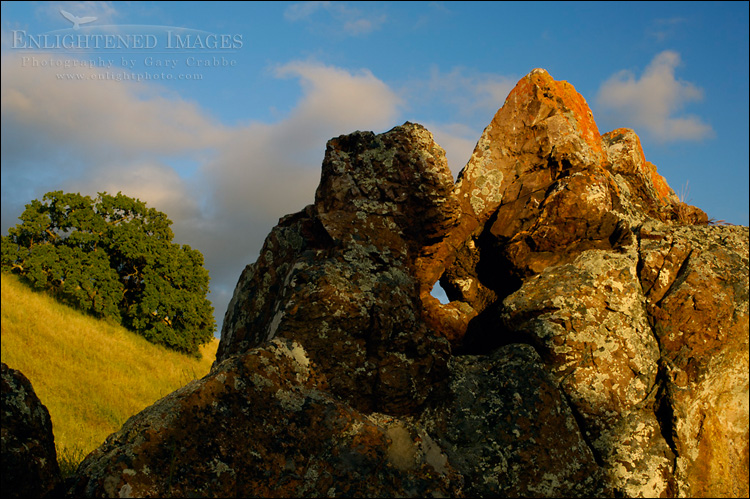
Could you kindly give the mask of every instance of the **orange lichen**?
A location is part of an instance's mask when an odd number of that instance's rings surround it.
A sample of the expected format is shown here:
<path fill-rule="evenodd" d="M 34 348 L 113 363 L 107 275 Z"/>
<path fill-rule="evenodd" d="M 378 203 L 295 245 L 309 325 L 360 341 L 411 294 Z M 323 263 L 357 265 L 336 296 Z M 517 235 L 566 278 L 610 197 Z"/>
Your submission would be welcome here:
<path fill-rule="evenodd" d="M 670 194 L 671 190 L 666 181 L 657 171 L 656 166 L 649 162 L 645 162 L 645 164 L 649 170 L 647 173 L 649 174 L 653 185 L 655 190 L 658 195 L 660 200 L 664 201 Z"/>
<path fill-rule="evenodd" d="M 506 102 L 512 98 L 516 99 L 529 100 L 537 88 L 541 90 L 541 95 L 535 96 L 551 108 L 560 111 L 560 114 L 572 113 L 572 118 L 580 130 L 582 137 L 593 151 L 602 158 L 604 158 L 601 136 L 590 109 L 583 96 L 579 94 L 571 84 L 566 81 L 556 81 L 545 70 L 534 70 L 526 78 L 522 78 L 510 93 Z"/>
<path fill-rule="evenodd" d="M 643 164 L 647 169 L 642 173 L 648 178 L 650 178 L 652 184 L 658 196 L 660 201 L 664 201 L 669 195 L 671 190 L 666 181 L 661 175 L 657 173 L 657 169 L 655 165 L 645 160 L 645 156 L 640 139 L 636 134 L 633 134 L 635 138 L 635 142 L 638 149 L 638 154 L 639 160 L 636 164 Z M 618 128 L 609 133 L 613 136 L 619 134 L 626 134 L 632 132 L 630 129 L 624 128 Z"/>
<path fill-rule="evenodd" d="M 563 105 L 572 111 L 576 121 L 581 130 L 581 134 L 592 149 L 603 157 L 601 136 L 593 118 L 593 114 L 582 95 L 579 94 L 571 84 L 566 81 L 552 81 L 557 88 L 557 94 L 563 97 Z"/>

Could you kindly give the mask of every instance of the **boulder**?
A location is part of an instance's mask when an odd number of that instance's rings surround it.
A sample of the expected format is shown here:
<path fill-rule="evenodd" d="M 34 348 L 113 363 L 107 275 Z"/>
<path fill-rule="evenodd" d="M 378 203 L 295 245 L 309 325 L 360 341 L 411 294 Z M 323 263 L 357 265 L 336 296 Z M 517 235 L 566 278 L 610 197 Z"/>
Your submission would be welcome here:
<path fill-rule="evenodd" d="M 601 135 L 583 97 L 569 84 L 538 68 L 520 80 L 482 135 L 455 185 L 441 149 L 425 128 L 408 122 L 385 133 L 355 132 L 328 141 L 315 203 L 281 219 L 266 239 L 258 260 L 243 270 L 226 313 L 219 350 L 211 373 L 135 416 L 83 462 L 69 494 L 75 496 L 239 496 L 567 496 L 680 497 L 748 495 L 748 227 L 710 225 L 703 210 L 684 204 L 644 156 L 637 134 L 624 128 Z M 441 304 L 430 292 L 439 280 L 451 301 Z"/>
<path fill-rule="evenodd" d="M 329 381 L 330 390 L 360 410 L 405 414 L 416 412 L 445 377 L 449 346 L 445 339 L 434 334 L 421 319 L 420 282 L 415 271 L 418 259 L 431 251 L 457 219 L 457 204 L 451 196 L 453 181 L 442 150 L 423 126 L 407 123 L 380 135 L 362 131 L 330 140 L 327 146 L 320 185 L 316 193 L 316 202 L 299 213 L 283 218 L 266 240 L 257 262 L 244 270 L 226 314 L 216 362 L 258 346 L 274 338 L 294 338 L 302 343 Z"/>
<path fill-rule="evenodd" d="M 423 263 L 434 280 L 440 278 L 451 299 L 462 303 L 463 331 L 452 328 L 444 336 L 460 339 L 471 328 L 469 322 L 519 287 L 522 280 L 555 265 L 569 263 L 582 252 L 590 249 L 615 250 L 630 241 L 635 226 L 650 218 L 668 221 L 678 219 L 678 212 L 685 221 L 706 223 L 707 217 L 701 210 L 683 204 L 652 165 L 645 161 L 639 139 L 632 130 L 622 129 L 601 136 L 583 97 L 567 82 L 554 80 L 545 70 L 535 69 L 518 83 L 483 133 L 468 163 L 460 175 L 453 192 L 461 205 L 461 220 L 446 236 L 446 245 L 458 249 L 452 252 L 434 252 L 448 257 Z M 421 290 L 428 317 L 445 315 L 444 307 L 426 297 L 430 290 L 425 287 Z M 441 319 L 435 319 L 434 328 L 441 329 Z"/>
<path fill-rule="evenodd" d="M 373 413 L 362 414 L 330 394 L 325 378 L 300 344 L 294 341 L 275 338 L 259 347 L 220 362 L 210 374 L 174 392 L 130 419 L 82 462 L 68 495 L 72 497 L 335 497 L 403 496 L 408 497 L 453 496 L 460 492 L 460 480 L 434 443 L 411 434 L 398 419 Z"/>
<path fill-rule="evenodd" d="M 511 344 L 499 348 L 485 356 L 466 355 L 453 357 L 450 362 L 449 393 L 441 403 L 424 411 L 419 423 L 436 440 L 447 456 L 447 461 L 464 477 L 464 491 L 468 497 L 610 497 L 613 493 L 592 450 L 582 434 L 579 422 L 554 378 L 550 375 L 536 350 L 529 345 Z"/>
<path fill-rule="evenodd" d="M 662 435 L 660 423 L 655 414 L 659 345 L 652 332 L 644 307 L 645 303 L 637 275 L 638 258 L 635 252 L 615 253 L 599 250 L 586 250 L 571 262 L 546 268 L 543 272 L 525 281 L 519 290 L 504 299 L 498 319 L 504 330 L 511 330 L 536 346 L 553 376 L 580 417 L 585 436 L 607 475 L 610 486 L 629 497 L 657 497 L 673 489 L 672 469 L 675 456 Z"/>
<path fill-rule="evenodd" d="M 2 486 L 3 498 L 27 498 L 44 497 L 53 492 L 62 481 L 56 453 L 49 412 L 36 395 L 30 381 L 19 371 L 10 368 L 2 362 L 2 383 L 1 387 L 2 405 L 1 453 L 2 459 Z"/>
<path fill-rule="evenodd" d="M 725 226 L 670 226 L 652 222 L 642 226 L 640 233 L 641 266 L 640 274 L 655 332 L 661 348 L 660 369 L 662 381 L 657 413 L 662 416 L 666 436 L 676 455 L 674 472 L 679 494 L 684 497 L 748 497 L 749 444 L 748 439 L 748 286 L 748 228 Z"/>

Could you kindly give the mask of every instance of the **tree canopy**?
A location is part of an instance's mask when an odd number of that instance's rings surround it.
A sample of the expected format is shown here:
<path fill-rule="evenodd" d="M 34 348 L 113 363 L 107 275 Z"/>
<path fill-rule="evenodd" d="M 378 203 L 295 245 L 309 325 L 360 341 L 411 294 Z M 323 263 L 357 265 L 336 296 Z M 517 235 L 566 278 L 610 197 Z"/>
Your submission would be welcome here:
<path fill-rule="evenodd" d="M 212 304 L 207 299 L 209 276 L 203 265 L 203 255 L 189 246 L 172 243 L 171 221 L 165 214 L 147 206 L 144 202 L 118 193 L 115 197 L 101 192 L 95 200 L 81 194 L 56 191 L 45 194 L 41 201 L 33 199 L 20 217 L 22 223 L 10 229 L 7 236 L 2 237 L 2 270 L 20 274 L 35 288 L 49 290 L 62 301 L 96 316 L 113 318 L 150 341 L 182 352 L 198 355 L 198 347 L 212 338 L 215 327 Z"/>

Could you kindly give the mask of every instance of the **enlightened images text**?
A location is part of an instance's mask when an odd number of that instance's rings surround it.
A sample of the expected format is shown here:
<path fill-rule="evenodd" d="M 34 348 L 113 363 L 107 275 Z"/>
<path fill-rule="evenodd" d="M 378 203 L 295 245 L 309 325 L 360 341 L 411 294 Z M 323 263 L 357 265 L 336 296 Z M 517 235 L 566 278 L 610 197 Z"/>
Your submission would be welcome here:
<path fill-rule="evenodd" d="M 198 34 L 194 33 L 182 34 L 167 29 L 161 38 L 154 34 L 113 34 L 91 33 L 84 34 L 74 33 L 56 34 L 48 33 L 36 35 L 29 34 L 24 30 L 12 30 L 12 48 L 45 50 L 56 49 L 90 49 L 143 50 L 160 48 L 174 50 L 193 50 L 198 49 L 223 50 L 242 49 L 243 42 L 241 34 Z"/>

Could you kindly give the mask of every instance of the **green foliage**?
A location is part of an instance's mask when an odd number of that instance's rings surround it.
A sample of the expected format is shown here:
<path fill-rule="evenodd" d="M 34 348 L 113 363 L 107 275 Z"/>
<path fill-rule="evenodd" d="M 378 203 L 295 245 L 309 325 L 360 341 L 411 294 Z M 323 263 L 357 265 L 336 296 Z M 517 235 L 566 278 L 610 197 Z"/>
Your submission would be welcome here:
<path fill-rule="evenodd" d="M 20 274 L 35 288 L 49 290 L 60 300 L 95 316 L 113 318 L 150 341 L 180 351 L 197 355 L 199 346 L 211 340 L 215 327 L 212 305 L 207 299 L 209 277 L 200 252 L 189 247 L 172 243 L 171 222 L 165 214 L 147 206 L 144 202 L 118 193 L 115 197 L 103 192 L 95 199 L 75 193 L 56 191 L 45 194 L 42 201 L 32 200 L 20 218 L 22 223 L 9 230 L 8 236 L 2 236 L 2 270 Z"/>

